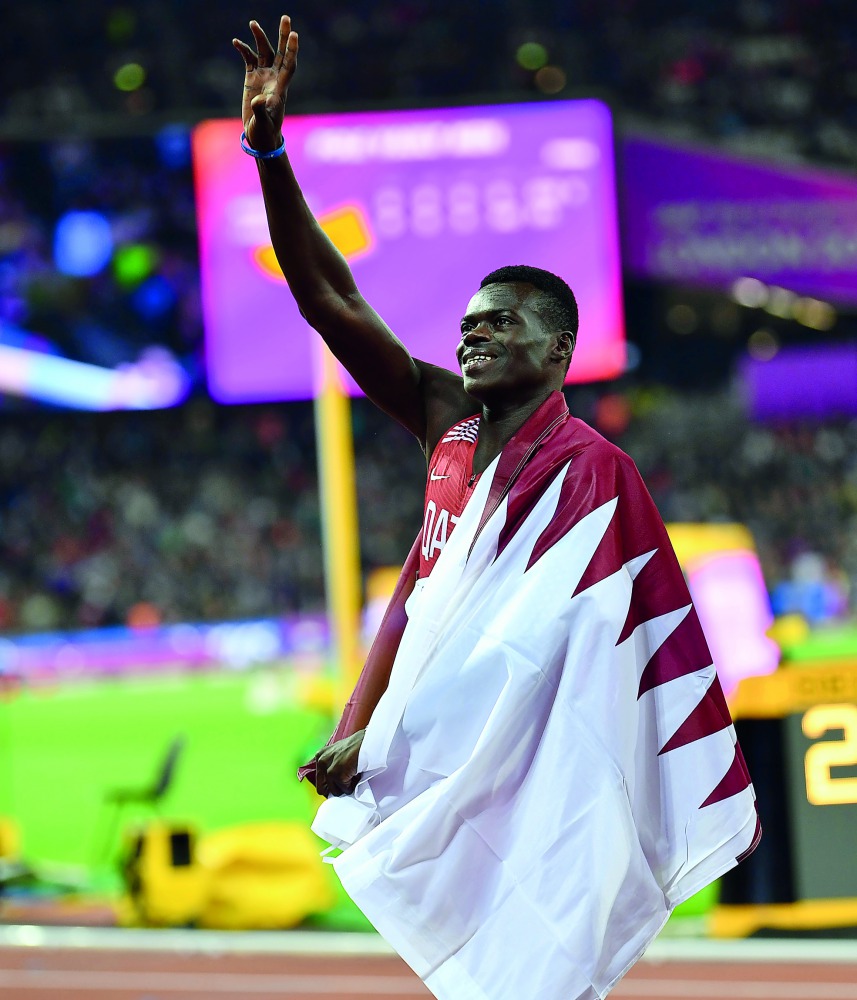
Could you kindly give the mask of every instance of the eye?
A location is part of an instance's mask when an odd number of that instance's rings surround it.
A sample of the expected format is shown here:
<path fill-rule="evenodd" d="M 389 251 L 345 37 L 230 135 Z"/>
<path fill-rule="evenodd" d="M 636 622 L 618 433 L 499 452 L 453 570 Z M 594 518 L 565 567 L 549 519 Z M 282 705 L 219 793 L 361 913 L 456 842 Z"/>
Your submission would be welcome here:
<path fill-rule="evenodd" d="M 508 325 L 512 323 L 511 317 L 505 316 L 500 316 L 496 319 L 495 324 L 497 326 L 503 326 Z"/>

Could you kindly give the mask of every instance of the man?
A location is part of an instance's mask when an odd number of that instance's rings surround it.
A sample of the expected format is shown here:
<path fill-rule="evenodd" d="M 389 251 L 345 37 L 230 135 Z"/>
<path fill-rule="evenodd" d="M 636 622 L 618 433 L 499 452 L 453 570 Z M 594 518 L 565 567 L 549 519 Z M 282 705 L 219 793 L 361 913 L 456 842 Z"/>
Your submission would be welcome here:
<path fill-rule="evenodd" d="M 418 436 L 429 461 L 425 519 L 357 688 L 330 743 L 304 771 L 326 796 L 313 828 L 343 853 L 333 863 L 348 893 L 441 1000 L 590 1000 L 605 996 L 657 933 L 675 905 L 731 867 L 754 847 L 760 833 L 752 788 L 704 638 L 662 523 L 630 459 L 570 414 L 560 391 L 578 333 L 576 302 L 563 280 L 538 269 L 513 266 L 488 275 L 465 310 L 457 352 L 460 375 L 415 360 L 360 295 L 348 267 L 311 216 L 289 165 L 280 133 L 299 40 L 284 16 L 276 52 L 257 23 L 250 22 L 257 51 L 235 39 L 246 66 L 242 146 L 257 159 L 274 249 L 299 309 L 373 401 Z"/>

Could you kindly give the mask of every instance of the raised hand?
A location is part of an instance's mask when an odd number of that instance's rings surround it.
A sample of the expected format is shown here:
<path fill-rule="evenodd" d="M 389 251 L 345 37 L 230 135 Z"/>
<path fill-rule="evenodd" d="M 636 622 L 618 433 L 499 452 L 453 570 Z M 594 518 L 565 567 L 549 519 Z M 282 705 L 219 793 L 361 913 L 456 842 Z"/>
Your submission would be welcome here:
<path fill-rule="evenodd" d="M 291 30 L 290 16 L 283 15 L 280 20 L 278 46 L 275 52 L 260 25 L 255 20 L 250 22 L 250 29 L 256 42 L 257 52 L 238 38 L 233 38 L 233 45 L 242 56 L 245 64 L 245 76 L 242 106 L 242 119 L 248 142 L 253 148 L 261 152 L 272 150 L 280 144 L 280 132 L 284 116 L 288 87 L 296 67 L 298 48 L 298 34 Z"/>

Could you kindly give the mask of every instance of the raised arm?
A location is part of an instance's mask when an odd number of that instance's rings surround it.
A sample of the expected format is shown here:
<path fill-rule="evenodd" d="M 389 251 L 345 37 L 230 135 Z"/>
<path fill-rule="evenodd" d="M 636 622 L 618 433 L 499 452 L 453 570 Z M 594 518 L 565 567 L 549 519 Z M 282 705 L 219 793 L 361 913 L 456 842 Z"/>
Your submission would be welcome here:
<path fill-rule="evenodd" d="M 416 361 L 359 292 L 347 262 L 321 228 L 309 210 L 286 154 L 257 160 L 272 242 L 281 269 L 302 313 L 373 402 L 414 433 L 425 446 L 432 447 L 433 425 L 444 423 L 448 395 L 454 412 L 462 407 L 463 388 L 456 375 Z M 235 38 L 232 43 L 246 62 L 242 117 L 249 147 L 261 153 L 279 148 L 287 93 L 296 65 L 299 41 L 288 16 L 281 18 L 276 52 L 257 21 L 249 22 L 257 50 Z"/>

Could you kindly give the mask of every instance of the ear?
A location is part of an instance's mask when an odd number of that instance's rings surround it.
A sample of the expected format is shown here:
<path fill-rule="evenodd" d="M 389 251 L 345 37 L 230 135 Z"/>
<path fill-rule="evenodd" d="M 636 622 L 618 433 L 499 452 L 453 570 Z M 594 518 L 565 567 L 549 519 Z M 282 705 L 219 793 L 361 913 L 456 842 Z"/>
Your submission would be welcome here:
<path fill-rule="evenodd" d="M 551 359 L 559 363 L 564 363 L 571 357 L 575 344 L 575 340 L 573 334 L 568 331 L 563 331 L 555 335 L 555 343 L 551 353 Z"/>

